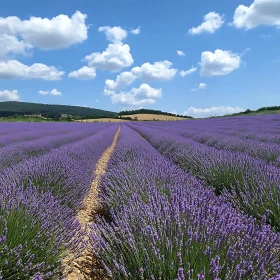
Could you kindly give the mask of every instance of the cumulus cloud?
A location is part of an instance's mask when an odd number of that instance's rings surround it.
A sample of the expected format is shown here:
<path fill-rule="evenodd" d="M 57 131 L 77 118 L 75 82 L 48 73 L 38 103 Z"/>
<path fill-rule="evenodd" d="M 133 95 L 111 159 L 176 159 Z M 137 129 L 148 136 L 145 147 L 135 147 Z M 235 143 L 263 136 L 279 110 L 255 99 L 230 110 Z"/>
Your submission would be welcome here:
<path fill-rule="evenodd" d="M 126 67 L 128 67 L 132 65 L 134 61 L 131 54 L 130 53 L 130 49 L 129 45 L 121 43 L 109 44 L 106 50 L 101 53 L 99 52 L 93 53 L 85 57 L 85 59 L 88 63 L 89 65 L 98 69 L 105 70 L 113 72 L 117 72 L 121 70 Z"/>
<path fill-rule="evenodd" d="M 114 95 L 115 93 L 115 91 L 109 90 L 105 88 L 104 89 L 104 93 L 103 91 L 104 95 Z"/>
<path fill-rule="evenodd" d="M 206 89 L 207 85 L 208 84 L 202 83 L 201 82 L 198 86 L 199 89 Z"/>
<path fill-rule="evenodd" d="M 204 16 L 204 22 L 200 25 L 198 27 L 194 27 L 190 29 L 189 29 L 188 33 L 192 35 L 195 35 L 200 34 L 204 32 L 209 33 L 215 33 L 215 31 L 219 29 L 224 23 L 224 16 L 219 14 L 215 12 L 210 12 Z"/>
<path fill-rule="evenodd" d="M 239 5 L 235 11 L 233 19 L 233 24 L 236 28 L 240 28 L 251 29 L 261 25 L 264 25 L 280 27 L 280 0 L 254 0 L 254 2 L 248 7 L 244 5 Z"/>
<path fill-rule="evenodd" d="M 207 84 L 203 83 L 200 83 L 198 86 L 196 83 L 196 87 L 191 89 L 191 91 L 195 92 L 195 91 L 199 90 L 203 90 L 207 88 Z"/>
<path fill-rule="evenodd" d="M 15 79 L 19 78 L 24 79 L 39 79 L 51 81 L 52 80 L 60 80 L 64 73 L 63 71 L 59 71 L 56 67 L 52 66 L 48 66 L 44 64 L 38 63 L 36 63 L 30 66 L 23 64 L 16 60 L 10 60 L 6 62 L 0 62 L 0 80 L 3 79 Z"/>
<path fill-rule="evenodd" d="M 49 95 L 57 96 L 62 95 L 62 92 L 60 92 L 56 89 L 52 89 L 51 91 L 46 91 L 40 90 L 39 89 L 38 94 L 42 95 L 46 95 L 51 94 Z"/>
<path fill-rule="evenodd" d="M 28 55 L 28 50 L 32 49 L 33 46 L 31 44 L 27 43 L 22 40 L 19 40 L 16 36 L 4 34 L 0 35 L 0 60 L 3 60 L 7 55 L 11 53 L 16 54 Z"/>
<path fill-rule="evenodd" d="M 107 79 L 105 82 L 105 90 L 113 91 L 117 91 L 124 88 L 129 85 L 133 83 L 136 78 L 131 72 L 124 72 L 120 74 L 119 74 L 114 82 L 114 80 Z"/>
<path fill-rule="evenodd" d="M 127 37 L 127 31 L 123 29 L 119 26 L 109 27 L 111 26 L 101 26 L 103 27 L 99 27 L 98 30 L 100 32 L 105 32 L 105 33 L 107 40 L 108 40 L 114 43 L 118 43 L 120 42 Z"/>
<path fill-rule="evenodd" d="M 49 94 L 49 91 L 46 91 L 40 90 L 39 89 L 38 94 L 42 95 L 46 95 Z"/>
<path fill-rule="evenodd" d="M 189 75 L 193 73 L 197 70 L 197 67 L 192 67 L 188 70 L 184 71 L 185 70 L 180 71 L 179 75 L 183 77 L 186 77 L 184 76 Z"/>
<path fill-rule="evenodd" d="M 85 19 L 88 17 L 77 10 L 70 19 L 67 15 L 61 14 L 50 19 L 37 17 L 32 17 L 28 20 L 22 20 L 15 16 L 5 17 L 7 18 L 0 17 L 0 34 L 19 36 L 23 39 L 25 43 L 44 50 L 65 48 L 75 44 L 83 42 L 87 39 L 87 32 L 88 28 L 85 24 Z"/>
<path fill-rule="evenodd" d="M 93 79 L 96 77 L 96 73 L 95 68 L 91 67 L 83 66 L 85 67 L 83 67 L 76 71 L 74 71 L 68 74 L 68 77 L 73 78 L 84 80 Z"/>
<path fill-rule="evenodd" d="M 142 66 L 138 67 L 140 66 L 134 67 L 131 71 L 131 73 L 138 78 L 143 80 L 144 81 L 153 81 L 151 80 L 165 81 L 170 80 L 174 78 L 177 72 L 177 69 L 171 68 L 172 64 L 172 63 L 166 60 L 165 61 L 155 62 L 154 64 L 146 63 L 142 64 Z"/>
<path fill-rule="evenodd" d="M 112 103 L 115 104 L 121 105 L 126 107 L 131 106 L 137 106 L 144 105 L 153 104 L 157 101 L 154 99 L 160 98 L 162 95 L 162 90 L 160 89 L 155 89 L 144 83 L 142 84 L 141 84 L 139 88 L 133 88 L 128 92 L 122 92 L 118 94 L 115 94 L 111 96 Z"/>
<path fill-rule="evenodd" d="M 17 90 L 2 90 L 4 91 L 0 91 L 0 102 L 7 101 L 20 101 L 20 99 L 19 94 Z"/>
<path fill-rule="evenodd" d="M 172 63 L 168 61 L 164 61 L 160 62 L 155 62 L 153 65 L 149 63 L 145 63 L 139 67 L 135 67 L 130 71 L 123 72 L 117 76 L 116 81 L 108 79 L 105 81 L 104 94 L 107 95 L 113 95 L 117 91 L 122 89 L 128 86 L 134 82 L 138 78 L 147 81 L 153 80 L 166 81 L 171 79 L 177 74 L 177 69 L 171 69 Z"/>
<path fill-rule="evenodd" d="M 200 64 L 201 68 L 201 75 L 204 76 L 211 76 L 226 75 L 230 73 L 234 70 L 240 67 L 241 61 L 241 59 L 239 55 L 231 52 L 232 51 L 225 51 L 218 49 L 213 53 L 209 51 L 206 51 L 201 54 L 201 60 Z"/>
<path fill-rule="evenodd" d="M 185 53 L 183 51 L 177 50 L 177 54 L 180 56 L 185 56 Z"/>
<path fill-rule="evenodd" d="M 234 107 L 226 106 L 213 106 L 215 107 L 205 108 L 199 108 L 191 107 L 186 110 L 183 114 L 183 115 L 187 115 L 195 117 L 203 117 L 216 116 L 220 116 L 228 114 L 238 113 L 244 111 L 244 109 L 243 109 L 238 106 Z"/>
<path fill-rule="evenodd" d="M 62 95 L 62 92 L 60 92 L 56 89 L 54 89 L 50 91 L 50 94 L 55 96 Z"/>
<path fill-rule="evenodd" d="M 140 27 L 137 28 L 132 30 L 131 29 L 131 33 L 135 35 L 141 34 L 140 33 Z"/>

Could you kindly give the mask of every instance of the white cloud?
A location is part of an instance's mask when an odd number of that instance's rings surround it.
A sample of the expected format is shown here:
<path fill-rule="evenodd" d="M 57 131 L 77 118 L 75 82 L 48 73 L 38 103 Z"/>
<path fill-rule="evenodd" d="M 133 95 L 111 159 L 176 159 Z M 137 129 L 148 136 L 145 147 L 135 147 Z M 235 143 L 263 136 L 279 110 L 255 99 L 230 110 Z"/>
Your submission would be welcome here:
<path fill-rule="evenodd" d="M 234 70 L 240 67 L 241 61 L 241 59 L 239 55 L 231 52 L 232 51 L 225 51 L 217 49 L 217 50 L 213 53 L 209 51 L 203 52 L 201 55 L 201 60 L 200 64 L 201 68 L 201 75 L 204 76 L 211 76 L 226 75 L 230 73 Z"/>
<path fill-rule="evenodd" d="M 60 92 L 56 89 L 54 89 L 50 91 L 50 94 L 56 96 L 62 95 L 62 92 Z"/>
<path fill-rule="evenodd" d="M 280 0 L 255 0 L 249 7 L 243 5 L 239 5 L 235 11 L 233 19 L 233 24 L 236 28 L 240 28 L 251 29 L 261 25 L 264 25 L 280 27 Z"/>
<path fill-rule="evenodd" d="M 100 52 L 94 53 L 85 57 L 85 59 L 88 63 L 90 67 L 91 66 L 99 69 L 106 70 L 113 72 L 117 72 L 121 70 L 126 67 L 128 67 L 132 65 L 134 61 L 131 54 L 130 53 L 130 49 L 129 45 L 121 43 L 109 44 L 106 50 L 101 53 Z"/>
<path fill-rule="evenodd" d="M 28 53 L 27 51 L 31 49 L 32 49 L 32 45 L 23 41 L 24 40 L 18 40 L 18 38 L 16 36 L 4 34 L 0 35 L 0 60 L 4 59 L 6 56 L 7 55 L 11 53 L 16 54 L 20 54 L 27 55 Z"/>
<path fill-rule="evenodd" d="M 240 52 L 240 57 L 243 57 L 247 52 L 251 50 L 250 48 L 247 48 L 243 50 L 241 54 Z"/>
<path fill-rule="evenodd" d="M 105 32 L 105 33 L 107 40 L 108 40 L 114 43 L 119 43 L 124 39 L 127 37 L 127 31 L 123 29 L 119 26 L 109 27 L 111 26 L 101 26 L 103 27 L 99 27 L 98 30 L 100 32 Z"/>
<path fill-rule="evenodd" d="M 140 27 L 137 28 L 132 30 L 131 29 L 131 33 L 135 35 L 141 34 L 140 33 Z"/>
<path fill-rule="evenodd" d="M 38 91 L 38 94 L 42 95 L 46 95 L 51 94 L 49 95 L 57 96 L 62 95 L 62 92 L 60 92 L 56 89 L 54 89 L 50 91 L 44 91 L 42 90 Z"/>
<path fill-rule="evenodd" d="M 204 21 L 200 26 L 189 29 L 188 33 L 192 35 L 195 35 L 200 34 L 204 32 L 211 33 L 215 33 L 215 31 L 219 29 L 224 23 L 224 16 L 219 14 L 215 12 L 210 12 L 204 16 Z"/>
<path fill-rule="evenodd" d="M 46 91 L 40 90 L 39 89 L 38 94 L 42 95 L 46 95 L 49 94 L 49 91 Z"/>
<path fill-rule="evenodd" d="M 36 63 L 30 66 L 25 65 L 16 60 L 10 60 L 6 62 L 0 62 L 0 80 L 3 79 L 15 79 L 19 78 L 26 79 L 37 79 L 50 80 L 48 81 L 55 80 L 60 80 L 64 73 L 63 71 L 59 71 L 56 67 L 52 66 L 48 66 L 44 64 L 38 63 Z"/>
<path fill-rule="evenodd" d="M 151 87 L 147 84 L 143 83 L 144 84 L 141 84 L 139 88 L 134 88 L 129 92 L 132 93 L 135 97 L 140 98 L 160 98 L 162 95 L 162 90 L 160 89 L 155 89 Z"/>
<path fill-rule="evenodd" d="M 7 101 L 20 101 L 20 98 L 17 90 L 2 90 L 4 91 L 0 91 L 0 102 Z"/>
<path fill-rule="evenodd" d="M 191 67 L 189 70 L 183 71 L 184 70 L 180 71 L 179 75 L 183 77 L 187 76 L 185 75 L 190 75 L 191 74 L 197 70 L 197 67 Z"/>
<path fill-rule="evenodd" d="M 105 88 L 103 93 L 105 94 L 103 95 L 114 95 L 115 93 L 115 91 L 109 90 Z"/>
<path fill-rule="evenodd" d="M 177 54 L 180 56 L 185 56 L 185 53 L 183 51 L 177 50 Z"/>
<path fill-rule="evenodd" d="M 116 81 L 108 79 L 105 82 L 105 89 L 111 91 L 117 91 L 123 88 L 124 88 L 132 83 L 133 83 L 136 78 L 131 72 L 123 72 L 117 76 Z"/>
<path fill-rule="evenodd" d="M 126 107 L 131 106 L 136 106 L 143 105 L 154 104 L 156 101 L 153 99 L 141 99 L 139 100 L 135 98 L 132 94 L 128 93 L 121 93 L 119 94 L 114 95 L 110 98 L 112 99 L 112 103 L 115 104 L 121 105 Z"/>
<path fill-rule="evenodd" d="M 116 104 L 121 105 L 126 107 L 131 106 L 137 106 L 151 104 L 153 104 L 157 101 L 154 99 L 160 98 L 162 95 L 162 90 L 160 89 L 155 89 L 144 83 L 142 84 L 141 84 L 139 88 L 133 88 L 128 92 L 124 92 L 117 94 L 112 95 L 111 98 L 113 104 Z"/>
<path fill-rule="evenodd" d="M 22 20 L 18 17 L 12 16 L 4 18 L 0 16 L 0 35 L 4 34 L 9 35 L 19 36 L 23 39 L 25 43 L 44 50 L 65 48 L 75 44 L 83 42 L 87 39 L 87 30 L 88 28 L 85 24 L 86 15 L 78 11 L 70 18 L 66 15 L 61 14 L 51 19 L 36 17 L 32 17 L 28 20 Z"/>
<path fill-rule="evenodd" d="M 83 67 L 76 71 L 69 73 L 68 77 L 73 78 L 84 80 L 90 79 L 94 79 L 96 77 L 96 73 L 95 68 L 91 67 L 83 66 L 85 67 Z"/>
<path fill-rule="evenodd" d="M 244 111 L 244 109 L 243 109 L 238 106 L 234 107 L 226 106 L 214 106 L 216 107 L 204 108 L 199 108 L 191 107 L 186 110 L 183 114 L 183 115 L 187 115 L 195 117 L 202 117 L 217 116 L 221 116 L 223 115 L 236 113 Z"/>
<path fill-rule="evenodd" d="M 166 60 L 165 61 L 155 62 L 153 65 L 149 63 L 145 63 L 140 66 L 134 67 L 131 71 L 132 74 L 141 79 L 145 81 L 159 80 L 164 81 L 170 80 L 174 78 L 177 72 L 177 69 L 171 68 L 172 64 L 172 63 Z"/>
<path fill-rule="evenodd" d="M 195 91 L 199 90 L 203 90 L 207 88 L 207 84 L 203 83 L 201 83 L 196 87 L 191 89 L 191 91 L 195 92 Z"/>
<path fill-rule="evenodd" d="M 177 69 L 170 68 L 172 63 L 168 61 L 164 61 L 162 62 L 155 62 L 153 65 L 149 63 L 145 63 L 139 67 L 134 67 L 130 72 L 126 71 L 118 75 L 115 81 L 109 79 L 105 80 L 104 95 L 114 95 L 117 91 L 122 89 L 128 86 L 134 82 L 137 78 L 141 79 L 145 81 L 153 80 L 157 80 L 166 81 L 171 79 L 177 74 Z"/>
<path fill-rule="evenodd" d="M 207 85 L 208 84 L 202 83 L 201 82 L 198 86 L 199 89 L 206 89 Z"/>

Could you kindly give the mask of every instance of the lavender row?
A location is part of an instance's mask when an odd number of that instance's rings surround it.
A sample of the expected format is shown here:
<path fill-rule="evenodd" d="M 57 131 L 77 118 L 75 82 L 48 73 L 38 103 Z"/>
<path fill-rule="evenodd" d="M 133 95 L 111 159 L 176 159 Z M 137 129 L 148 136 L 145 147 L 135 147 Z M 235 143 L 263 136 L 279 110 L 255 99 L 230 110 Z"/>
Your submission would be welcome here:
<path fill-rule="evenodd" d="M 226 150 L 236 152 L 236 151 L 240 152 L 245 153 L 253 157 L 261 159 L 269 163 L 274 164 L 279 167 L 280 163 L 280 145 L 273 143 L 266 143 L 262 141 L 251 139 L 253 140 L 245 140 L 237 137 L 224 135 L 220 133 L 206 132 L 201 126 L 201 130 L 195 132 L 184 129 L 178 127 L 171 127 L 151 126 L 152 127 L 157 128 L 169 133 L 175 133 L 198 142 L 207 146 L 215 148 L 221 150 Z"/>
<path fill-rule="evenodd" d="M 0 185 L 9 187 L 11 185 L 21 185 L 25 186 L 31 184 L 38 188 L 38 192 L 49 192 L 63 203 L 76 210 L 78 210 L 85 195 L 89 188 L 90 183 L 92 182 L 97 161 L 101 156 L 104 151 L 112 142 L 113 137 L 116 133 L 117 125 L 113 125 L 85 139 L 65 145 L 50 152 L 42 156 L 35 158 L 27 159 L 4 170 L 0 176 Z"/>
<path fill-rule="evenodd" d="M 213 133 L 219 133 L 225 135 L 238 137 L 242 139 L 253 139 L 265 142 L 280 143 L 280 128 L 279 130 L 280 115 L 266 115 L 264 116 L 244 116 L 225 118 L 210 119 L 196 120 L 191 120 L 175 122 L 170 122 L 166 123 L 162 122 L 153 123 L 158 126 L 162 126 L 165 130 L 166 127 L 173 127 L 184 130 L 190 132 L 190 134 L 201 131 Z"/>
<path fill-rule="evenodd" d="M 54 149 L 62 146 L 66 144 L 81 140 L 94 134 L 112 125 L 110 124 L 100 124 L 95 126 L 94 125 L 88 126 L 88 128 L 80 130 L 74 130 L 68 133 L 64 134 L 60 134 L 53 136 L 49 136 L 39 139 L 32 141 L 23 142 L 8 146 L 4 148 L 0 149 L 0 159 L 1 157 L 0 166 L 0 171 L 3 171 L 4 169 L 29 158 L 37 157 L 42 155 Z"/>
<path fill-rule="evenodd" d="M 80 126 L 76 123 L 57 123 L 51 124 L 47 123 L 45 124 L 35 125 L 27 123 L 22 123 L 15 125 L 17 123 L 11 123 L 7 132 L 3 134 L 3 123 L 1 123 L 0 126 L 1 133 L 0 138 L 0 147 L 4 147 L 18 142 L 30 141 L 44 137 L 58 134 L 57 133 L 58 130 L 60 134 L 65 134 L 75 130 L 83 131 L 82 130 L 87 128 L 90 126 L 82 125 Z"/>
<path fill-rule="evenodd" d="M 183 137 L 177 134 L 167 133 L 157 129 L 152 129 L 142 125 L 128 124 L 142 134 L 148 141 L 166 157 L 182 168 L 187 172 L 191 172 L 195 176 L 214 188 L 216 193 L 225 195 L 234 205 L 244 212 L 253 216 L 259 220 L 269 211 L 267 221 L 273 225 L 278 230 L 280 230 L 280 169 L 268 164 L 264 160 L 255 159 L 243 153 L 217 150 L 217 149 L 203 145 L 195 141 Z"/>
<path fill-rule="evenodd" d="M 161 122 L 148 124 L 152 127 L 160 127 L 164 130 L 170 130 L 174 129 L 178 131 L 183 135 L 188 138 L 192 138 L 199 134 L 203 131 L 205 133 L 211 134 L 215 133 L 221 137 L 228 136 L 233 136 L 241 140 L 250 142 L 252 140 L 263 142 L 269 144 L 280 144 L 280 135 L 273 132 L 274 130 L 266 124 L 267 128 L 266 132 L 262 132 L 261 127 L 257 126 L 253 130 L 249 131 L 246 129 L 246 125 L 240 121 L 239 125 L 235 127 L 230 119 L 225 126 L 213 126 L 213 123 L 211 123 L 211 118 L 206 121 L 202 120 L 182 121 L 165 124 Z M 255 122 L 258 123 L 258 119 L 251 119 L 252 123 L 252 127 Z"/>
<path fill-rule="evenodd" d="M 280 119 L 280 114 L 276 114 L 274 115 L 252 116 L 243 116 L 212 119 L 189 120 L 185 121 L 177 122 L 172 122 L 177 126 L 183 125 L 183 123 L 190 128 L 197 129 L 197 125 L 201 126 L 208 130 L 213 130 L 220 129 L 231 132 L 234 131 L 238 131 L 252 133 L 263 133 L 278 134 L 279 136 L 280 131 L 279 127 Z M 168 126 L 171 122 L 167 124 Z"/>
<path fill-rule="evenodd" d="M 61 279 L 63 271 L 66 265 L 65 258 L 71 251 L 74 259 L 83 250 L 85 245 L 82 237 L 85 233 L 81 230 L 80 225 L 75 218 L 75 214 L 84 197 L 89 190 L 90 184 L 93 177 L 97 162 L 103 152 L 112 142 L 117 129 L 117 125 L 112 125 L 86 139 L 66 145 L 43 156 L 27 160 L 3 171 L 0 181 L 0 279 Z"/>
<path fill-rule="evenodd" d="M 29 123 L 21 122 L 14 122 L 16 123 L 10 122 L 1 122 L 0 127 L 0 137 L 5 136 L 12 135 L 18 133 L 18 132 L 23 133 L 38 130 L 42 130 L 40 131 L 58 128 L 62 128 L 60 129 L 65 130 L 76 128 L 74 129 L 79 129 L 86 126 L 86 124 L 84 123 L 56 123 L 54 122 L 50 123 L 44 122 L 46 123 L 34 122 L 36 123 L 28 122 Z"/>
<path fill-rule="evenodd" d="M 261 280 L 274 279 L 279 279 L 280 264 L 279 259 L 279 236 L 271 231 L 269 226 L 262 225 L 256 225 L 254 219 L 241 214 L 224 201 L 222 197 L 217 197 L 212 190 L 206 187 L 199 181 L 186 173 L 160 154 L 147 142 L 124 124 L 118 142 L 101 185 L 100 200 L 109 213 L 91 225 L 91 231 L 90 240 L 93 247 L 93 251 L 102 261 L 109 275 L 114 279 L 255 279 Z"/>

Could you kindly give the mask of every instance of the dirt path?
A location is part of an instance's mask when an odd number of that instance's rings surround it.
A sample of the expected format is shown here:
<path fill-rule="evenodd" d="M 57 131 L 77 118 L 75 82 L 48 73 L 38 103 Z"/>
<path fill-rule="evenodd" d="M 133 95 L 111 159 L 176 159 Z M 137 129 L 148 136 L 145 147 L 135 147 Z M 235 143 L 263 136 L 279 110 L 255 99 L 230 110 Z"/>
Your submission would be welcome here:
<path fill-rule="evenodd" d="M 84 200 L 83 204 L 83 208 L 77 213 L 77 218 L 82 226 L 83 229 L 87 230 L 87 226 L 93 219 L 97 209 L 98 209 L 98 201 L 97 197 L 98 193 L 98 186 L 101 178 L 106 172 L 107 166 L 113 152 L 117 143 L 118 138 L 120 133 L 120 125 L 114 137 L 113 142 L 110 147 L 106 149 L 97 163 L 95 173 L 95 177 L 91 184 L 90 191 L 88 195 Z M 96 279 L 103 280 L 108 279 L 104 276 L 104 272 L 98 260 L 93 258 L 90 252 L 86 248 L 81 257 L 80 257 L 71 263 L 70 267 L 73 271 L 65 276 L 67 280 L 81 280 Z M 87 242 L 88 237 L 85 235 L 85 239 Z M 92 270 L 93 266 L 95 269 L 94 273 Z"/>

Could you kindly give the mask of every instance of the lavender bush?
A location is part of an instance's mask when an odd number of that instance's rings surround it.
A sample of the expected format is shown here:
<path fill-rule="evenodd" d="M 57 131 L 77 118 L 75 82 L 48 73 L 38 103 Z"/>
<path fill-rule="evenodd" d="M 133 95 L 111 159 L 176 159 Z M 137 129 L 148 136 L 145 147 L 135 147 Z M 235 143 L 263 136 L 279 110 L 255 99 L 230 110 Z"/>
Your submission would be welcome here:
<path fill-rule="evenodd" d="M 118 126 L 110 124 L 104 124 L 96 126 L 87 125 L 87 128 L 81 129 L 76 132 L 69 132 L 70 139 L 63 139 L 63 135 L 43 139 L 40 143 L 36 140 L 22 143 L 23 147 L 30 147 L 26 150 L 35 152 L 44 150 L 44 155 L 28 158 L 29 153 L 22 153 L 21 162 L 14 164 L 10 167 L 4 166 L 0 175 L 0 279 L 62 279 L 64 269 L 68 262 L 79 255 L 85 246 L 84 239 L 85 234 L 75 216 L 80 207 L 84 197 L 87 193 L 94 175 L 96 164 L 102 153 L 112 142 Z M 2 152 L 7 154 L 7 149 L 13 145 L 3 148 Z M 21 143 L 17 143 L 17 148 L 21 148 Z M 60 147 L 55 148 L 58 141 Z M 15 155 L 17 155 L 17 150 L 13 150 Z M 11 154 L 11 163 L 13 159 Z"/>
<path fill-rule="evenodd" d="M 150 141 L 152 145 L 158 149 L 163 155 L 188 172 L 190 172 L 195 176 L 206 182 L 206 184 L 214 187 L 216 194 L 226 193 L 226 197 L 231 197 L 230 201 L 234 200 L 234 204 L 241 210 L 248 214 L 253 215 L 256 219 L 261 220 L 268 210 L 270 213 L 267 220 L 276 230 L 280 230 L 280 214 L 279 210 L 280 192 L 279 186 L 280 184 L 280 169 L 240 152 L 221 151 L 211 147 L 208 147 L 197 142 L 183 137 L 177 134 L 167 133 L 157 129 L 147 127 L 143 125 L 134 125 L 130 124 L 130 126 L 136 129 Z"/>
<path fill-rule="evenodd" d="M 277 277 L 280 268 L 279 257 L 279 235 L 272 232 L 269 226 L 262 224 L 256 225 L 255 220 L 233 209 L 231 205 L 225 202 L 223 197 L 217 197 L 212 190 L 204 186 L 201 182 L 184 172 L 162 156 L 144 140 L 128 128 L 123 126 L 118 144 L 111 160 L 107 174 L 103 177 L 101 200 L 111 211 L 111 220 L 100 218 L 93 224 L 90 239 L 95 254 L 102 259 L 104 266 L 113 279 L 267 279 Z"/>
<path fill-rule="evenodd" d="M 0 274 L 3 279 L 30 279 L 39 272 L 46 279 L 52 279 L 61 276 L 62 264 L 62 260 L 68 250 L 74 251 L 77 255 L 82 248 L 81 239 L 81 230 L 79 224 L 75 219 L 72 211 L 66 206 L 61 206 L 60 202 L 48 193 L 40 195 L 34 186 L 30 185 L 26 190 L 21 186 L 10 186 L 10 189 L 4 191 L 0 187 L 0 231 L 1 235 L 0 240 Z M 75 234 L 75 239 L 72 238 Z"/>
<path fill-rule="evenodd" d="M 97 162 L 104 151 L 112 142 L 117 129 L 117 125 L 111 126 L 87 138 L 74 143 L 70 143 L 59 148 L 52 150 L 48 153 L 40 157 L 25 160 L 22 162 L 4 170 L 0 176 L 0 183 L 2 182 L 3 186 L 8 184 L 27 185 L 31 183 L 36 186 L 39 192 L 50 192 L 63 203 L 65 203 L 73 209 L 78 210 L 81 206 L 84 197 L 88 191 L 93 177 Z"/>

